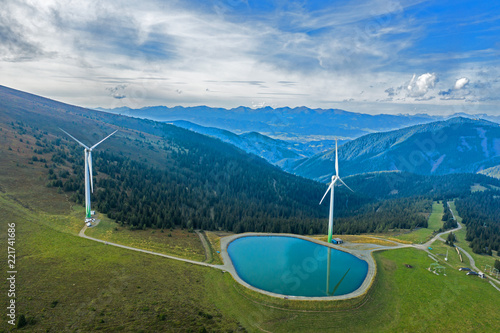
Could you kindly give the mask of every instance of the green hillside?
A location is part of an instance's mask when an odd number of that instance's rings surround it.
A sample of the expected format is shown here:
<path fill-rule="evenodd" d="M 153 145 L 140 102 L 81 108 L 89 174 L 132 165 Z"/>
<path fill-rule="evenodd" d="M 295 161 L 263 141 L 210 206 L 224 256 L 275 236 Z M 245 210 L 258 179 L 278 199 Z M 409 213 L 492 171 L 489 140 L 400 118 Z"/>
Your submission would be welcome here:
<path fill-rule="evenodd" d="M 200 206 L 190 207 L 204 198 L 210 198 L 209 203 L 217 208 L 217 199 L 230 200 L 227 206 L 248 213 L 247 221 L 267 221 L 258 213 L 269 214 L 270 220 L 288 226 L 316 221 L 322 228 L 326 219 L 314 216 L 328 209 L 319 205 L 313 191 L 322 195 L 327 186 L 286 174 L 259 159 L 218 141 L 153 122 L 107 115 L 50 101 L 34 96 L 0 89 L 0 151 L 0 213 L 3 220 L 16 226 L 16 315 L 26 317 L 26 326 L 17 331 L 36 332 L 104 332 L 235 331 L 310 332 L 325 331 L 370 332 L 494 331 L 500 324 L 496 315 L 499 304 L 494 290 L 487 281 L 467 276 L 449 266 L 446 276 L 436 276 L 426 269 L 432 261 L 425 252 L 415 249 L 394 250 L 376 253 L 377 276 L 368 294 L 348 301 L 323 302 L 295 301 L 268 297 L 251 291 L 236 283 L 230 275 L 217 270 L 118 248 L 78 237 L 84 213 L 81 204 L 82 151 L 56 128 L 63 127 L 88 143 L 97 141 L 112 130 L 119 128 L 118 136 L 105 142 L 95 154 L 95 206 L 120 220 L 129 230 L 142 225 L 124 220 L 135 212 L 160 214 L 156 204 L 161 203 L 165 210 L 178 194 L 186 204 L 178 209 L 188 215 L 180 217 L 179 225 L 162 225 L 172 220 L 167 218 L 141 232 L 137 239 L 146 240 L 145 233 L 155 235 L 155 247 L 165 243 L 164 251 L 202 261 L 201 247 L 186 229 L 189 215 L 194 226 Z M 369 178 L 346 178 L 358 193 L 350 196 L 340 187 L 338 191 L 339 216 L 337 227 L 346 227 L 350 218 L 360 221 L 374 214 L 368 221 L 378 220 L 382 228 L 398 221 L 409 221 L 427 211 L 426 204 L 435 195 L 452 194 L 473 182 L 492 190 L 498 180 L 479 175 L 443 180 L 459 186 L 436 185 L 434 193 L 424 196 L 435 177 L 412 178 L 405 174 L 395 183 L 379 175 L 364 175 Z M 206 166 L 220 163 L 221 174 L 232 176 L 217 182 Z M 127 203 L 131 207 L 128 216 L 118 216 L 122 210 L 111 206 L 115 194 L 115 205 Z M 6 245 L 8 224 L 0 225 L 0 240 Z M 412 183 L 420 183 L 414 188 L 421 196 L 405 197 Z M 0 298 L 2 305 L 9 301 L 5 283 Z M 0 331 L 15 331 L 4 319 L 0 325 Z M 374 187 L 379 188 L 370 198 L 363 192 Z M 389 186 L 396 186 L 398 193 L 388 194 Z M 188 187 L 189 191 L 176 186 L 172 180 Z M 167 199 L 156 202 L 152 198 L 161 197 L 165 193 Z M 161 234 L 155 227 L 173 230 Z M 374 224 L 364 223 L 365 228 L 373 228 Z M 238 179 L 253 180 L 250 185 Z M 218 196 L 210 196 L 215 187 Z"/>
<path fill-rule="evenodd" d="M 414 126 L 394 131 L 388 132 L 369 134 L 347 143 L 339 147 L 339 162 L 341 166 L 341 176 L 359 174 L 376 171 L 387 171 L 396 170 L 425 175 L 441 175 L 453 173 L 473 173 L 500 164 L 500 125 L 495 123 L 483 120 L 458 117 L 449 120 Z M 289 171 L 301 176 L 318 180 L 328 179 L 332 174 L 332 168 L 335 158 L 335 151 L 331 150 L 297 162 Z"/>
<path fill-rule="evenodd" d="M 492 177 L 499 178 L 500 180 L 500 165 L 496 165 L 498 166 L 491 167 L 481 171 L 479 173 Z"/>
<path fill-rule="evenodd" d="M 95 208 L 134 228 L 158 227 L 162 228 L 177 227 L 231 230 L 259 229 L 269 231 L 289 231 L 297 233 L 306 233 L 312 228 L 318 234 L 324 227 L 321 219 L 327 215 L 328 207 L 317 205 L 324 189 L 322 184 L 288 174 L 259 158 L 218 140 L 170 125 L 79 108 L 2 87 L 0 91 L 1 126 L 3 131 L 0 147 L 5 150 L 12 149 L 21 163 L 40 167 L 40 172 L 45 174 L 48 186 L 61 188 L 74 202 L 83 203 L 83 150 L 58 128 L 63 128 L 83 142 L 89 144 L 97 142 L 112 131 L 118 129 L 118 133 L 93 152 L 96 190 L 93 197 L 97 198 Z"/>

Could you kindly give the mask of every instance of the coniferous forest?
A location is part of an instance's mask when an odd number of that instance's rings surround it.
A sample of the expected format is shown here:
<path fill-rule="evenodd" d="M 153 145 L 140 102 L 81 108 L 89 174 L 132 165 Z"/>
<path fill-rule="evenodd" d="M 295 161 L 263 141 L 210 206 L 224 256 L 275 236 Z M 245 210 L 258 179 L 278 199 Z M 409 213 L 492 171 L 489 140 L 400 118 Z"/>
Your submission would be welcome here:
<path fill-rule="evenodd" d="M 500 251 L 500 191 L 486 191 L 482 192 L 478 191 L 466 197 L 456 201 L 456 206 L 459 213 L 463 219 L 463 223 L 467 226 L 466 240 L 470 242 L 471 247 L 475 253 L 485 253 L 491 255 L 493 250 Z"/>
<path fill-rule="evenodd" d="M 320 207 L 319 202 L 328 185 L 287 174 L 257 157 L 239 151 L 235 154 L 220 153 L 228 146 L 214 139 L 211 145 L 190 142 L 187 138 L 182 145 L 188 149 L 167 149 L 170 156 L 168 168 L 153 167 L 149 164 L 112 153 L 97 151 L 93 153 L 95 188 L 92 207 L 132 229 L 180 227 L 209 230 L 226 230 L 236 232 L 287 232 L 301 234 L 314 234 L 326 232 L 329 207 L 327 199 Z M 429 198 L 398 198 L 382 201 L 360 193 L 348 193 L 344 187 L 336 187 L 334 233 L 359 233 L 380 231 L 396 228 L 413 228 L 426 226 L 425 213 L 429 213 L 431 205 Z M 49 186 L 58 187 L 67 192 L 72 192 L 71 198 L 80 204 L 84 203 L 83 168 L 81 148 L 70 142 L 59 139 L 41 144 L 50 148 L 53 153 L 49 170 Z M 71 172 L 59 170 L 69 168 Z"/>

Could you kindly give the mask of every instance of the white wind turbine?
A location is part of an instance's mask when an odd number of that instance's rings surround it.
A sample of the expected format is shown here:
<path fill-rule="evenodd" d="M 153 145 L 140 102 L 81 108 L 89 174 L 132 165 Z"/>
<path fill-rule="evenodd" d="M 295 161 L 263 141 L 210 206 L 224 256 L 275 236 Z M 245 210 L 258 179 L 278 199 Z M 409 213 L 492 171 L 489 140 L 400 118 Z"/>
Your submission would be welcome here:
<path fill-rule="evenodd" d="M 92 157 L 91 153 L 94 148 L 104 141 L 117 132 L 117 130 L 112 133 L 94 145 L 89 148 L 81 142 L 67 132 L 62 129 L 60 130 L 69 136 L 79 144 L 84 147 L 85 161 L 85 167 L 84 171 L 85 179 L 85 201 L 86 215 L 86 219 L 91 219 L 91 207 L 90 192 L 94 193 L 93 192 L 92 167 Z"/>
<path fill-rule="evenodd" d="M 319 204 L 321 205 L 322 202 L 326 196 L 329 190 L 330 191 L 331 189 L 330 204 L 329 220 L 328 231 L 328 243 L 331 243 L 332 239 L 333 222 L 334 204 L 334 187 L 336 182 L 339 181 L 344 185 L 350 190 L 353 192 L 355 192 L 345 184 L 339 176 L 338 160 L 337 139 L 335 139 L 336 143 L 335 150 L 335 168 L 336 174 L 332 176 L 331 182 L 329 186 Z"/>

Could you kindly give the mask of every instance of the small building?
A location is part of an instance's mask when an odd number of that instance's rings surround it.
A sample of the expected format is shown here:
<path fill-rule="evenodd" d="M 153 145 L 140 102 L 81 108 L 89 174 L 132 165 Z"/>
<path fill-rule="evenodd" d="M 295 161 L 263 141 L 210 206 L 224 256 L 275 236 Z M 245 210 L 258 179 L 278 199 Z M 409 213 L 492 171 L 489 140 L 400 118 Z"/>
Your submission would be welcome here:
<path fill-rule="evenodd" d="M 343 242 L 343 240 L 339 238 L 333 238 L 332 241 L 333 244 L 342 244 Z"/>

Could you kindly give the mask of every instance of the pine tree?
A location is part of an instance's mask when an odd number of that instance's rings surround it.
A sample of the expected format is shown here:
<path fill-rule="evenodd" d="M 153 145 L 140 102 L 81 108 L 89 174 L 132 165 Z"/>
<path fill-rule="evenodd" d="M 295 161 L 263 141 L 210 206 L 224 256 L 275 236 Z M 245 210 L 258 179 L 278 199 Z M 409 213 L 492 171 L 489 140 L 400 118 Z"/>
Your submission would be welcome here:
<path fill-rule="evenodd" d="M 21 314 L 18 321 L 17 326 L 17 328 L 22 328 L 28 324 L 28 323 L 24 315 L 25 314 Z"/>

